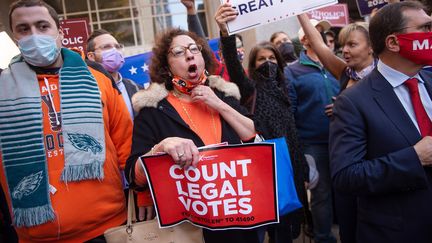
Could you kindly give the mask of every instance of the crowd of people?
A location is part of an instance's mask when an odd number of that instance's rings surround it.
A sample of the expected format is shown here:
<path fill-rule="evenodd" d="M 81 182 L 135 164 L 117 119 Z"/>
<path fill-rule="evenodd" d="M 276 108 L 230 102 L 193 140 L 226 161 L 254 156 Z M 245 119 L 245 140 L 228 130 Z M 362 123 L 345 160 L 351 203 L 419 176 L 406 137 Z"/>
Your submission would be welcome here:
<path fill-rule="evenodd" d="M 194 0 L 181 0 L 187 11 L 188 30 L 168 29 L 157 36 L 152 51 L 150 70 L 151 85 L 145 89 L 131 80 L 122 77 L 119 71 L 125 61 L 122 44 L 109 32 L 102 29 L 94 31 L 88 38 L 86 52 L 62 48 L 61 41 L 63 37 L 57 12 L 42 0 L 19 0 L 10 5 L 9 26 L 20 52 L 0 74 L 0 226 L 0 242 L 105 242 L 103 233 L 108 229 L 125 223 L 128 188 L 136 192 L 133 199 L 137 201 L 137 218 L 141 221 L 154 219 L 155 211 L 141 157 L 165 152 L 182 168 L 196 167 L 199 162 L 199 147 L 220 143 L 237 144 L 254 141 L 258 135 L 263 139 L 286 138 L 292 165 L 296 192 L 303 207 L 280 217 L 278 223 L 251 229 L 202 230 L 205 243 L 228 242 L 263 243 L 266 233 L 270 243 L 290 243 L 303 232 L 318 243 L 337 242 L 338 237 L 342 243 L 369 242 L 431 242 L 432 163 L 432 16 L 418 0 L 390 3 L 374 12 L 370 22 L 354 22 L 335 32 L 329 22 L 310 19 L 305 13 L 297 16 L 300 26 L 297 36 L 303 50 L 296 54 L 294 41 L 283 31 L 276 32 L 266 41 L 258 43 L 249 51 L 245 49 L 241 35 L 229 35 L 227 23 L 238 18 L 237 10 L 228 2 L 221 4 L 213 17 L 220 31 L 219 58 L 211 51 L 198 18 Z M 331 230 L 335 220 L 339 226 L 339 237 Z M 245 56 L 249 57 L 247 69 L 242 64 Z"/>

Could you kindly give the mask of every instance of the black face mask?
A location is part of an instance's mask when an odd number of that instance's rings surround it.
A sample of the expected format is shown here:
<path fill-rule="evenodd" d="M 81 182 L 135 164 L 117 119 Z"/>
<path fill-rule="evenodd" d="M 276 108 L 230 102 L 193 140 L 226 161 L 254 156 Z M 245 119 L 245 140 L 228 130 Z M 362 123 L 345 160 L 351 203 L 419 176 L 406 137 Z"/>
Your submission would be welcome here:
<path fill-rule="evenodd" d="M 297 58 L 295 54 L 294 47 L 293 43 L 285 42 L 278 47 L 278 49 L 284 59 L 287 63 L 290 63 L 296 60 Z"/>
<path fill-rule="evenodd" d="M 274 80 L 277 78 L 278 72 L 278 64 L 274 63 L 270 61 L 267 61 L 262 64 L 255 70 L 257 74 L 258 74 L 264 79 L 270 80 Z"/>

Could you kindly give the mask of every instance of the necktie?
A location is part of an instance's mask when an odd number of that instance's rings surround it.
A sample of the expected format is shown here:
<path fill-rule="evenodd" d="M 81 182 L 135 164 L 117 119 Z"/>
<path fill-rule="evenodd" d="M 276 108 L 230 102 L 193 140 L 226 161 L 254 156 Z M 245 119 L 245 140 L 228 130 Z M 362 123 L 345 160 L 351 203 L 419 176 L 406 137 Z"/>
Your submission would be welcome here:
<path fill-rule="evenodd" d="M 415 114 L 416 118 L 422 137 L 424 137 L 428 135 L 432 135 L 432 123 L 426 112 L 426 111 L 421 101 L 418 86 L 418 80 L 415 78 L 411 78 L 406 81 L 405 81 L 404 85 L 408 88 L 410 95 L 411 100 Z"/>

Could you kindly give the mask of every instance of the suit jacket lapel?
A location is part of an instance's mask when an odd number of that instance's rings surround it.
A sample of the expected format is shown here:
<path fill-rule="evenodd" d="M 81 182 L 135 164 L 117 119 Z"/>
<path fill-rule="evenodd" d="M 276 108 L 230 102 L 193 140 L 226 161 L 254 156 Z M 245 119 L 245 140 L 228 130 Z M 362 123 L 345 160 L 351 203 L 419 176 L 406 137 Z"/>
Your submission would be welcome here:
<path fill-rule="evenodd" d="M 426 89 L 429 95 L 429 97 L 432 101 L 432 77 L 431 75 L 432 73 L 424 71 L 421 71 L 420 74 L 421 77 L 424 81 Z"/>
<path fill-rule="evenodd" d="M 369 80 L 374 91 L 374 98 L 383 111 L 389 118 L 397 128 L 404 136 L 407 140 L 409 144 L 414 144 L 418 142 L 421 138 L 421 136 L 411 119 L 393 90 L 393 88 L 379 72 L 375 69 L 371 74 Z"/>

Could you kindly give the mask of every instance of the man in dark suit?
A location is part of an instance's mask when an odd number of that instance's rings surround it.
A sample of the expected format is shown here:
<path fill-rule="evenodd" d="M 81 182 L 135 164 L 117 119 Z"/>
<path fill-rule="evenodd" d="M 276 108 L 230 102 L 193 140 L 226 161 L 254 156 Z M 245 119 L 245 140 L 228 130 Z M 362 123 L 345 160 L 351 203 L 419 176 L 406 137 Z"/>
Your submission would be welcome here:
<path fill-rule="evenodd" d="M 412 242 L 421 243 L 432 242 L 432 136 L 432 74 L 421 69 L 432 62 L 432 55 L 428 55 L 426 43 L 432 40 L 431 24 L 432 20 L 424 11 L 420 3 L 411 1 L 390 4 L 380 10 L 370 21 L 370 38 L 375 53 L 379 56 L 380 60 L 376 69 L 356 85 L 344 91 L 336 100 L 333 113 L 333 119 L 330 126 L 330 151 L 332 179 L 336 189 L 352 193 L 358 196 L 357 242 L 377 243 L 388 242 Z M 418 43 L 422 43 L 423 48 L 419 48 Z"/>

